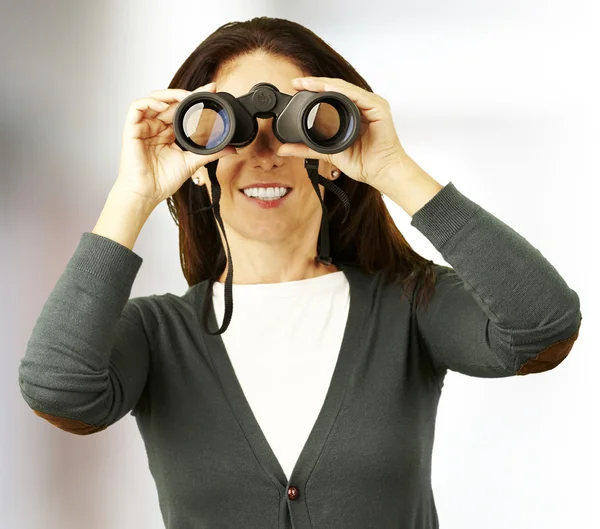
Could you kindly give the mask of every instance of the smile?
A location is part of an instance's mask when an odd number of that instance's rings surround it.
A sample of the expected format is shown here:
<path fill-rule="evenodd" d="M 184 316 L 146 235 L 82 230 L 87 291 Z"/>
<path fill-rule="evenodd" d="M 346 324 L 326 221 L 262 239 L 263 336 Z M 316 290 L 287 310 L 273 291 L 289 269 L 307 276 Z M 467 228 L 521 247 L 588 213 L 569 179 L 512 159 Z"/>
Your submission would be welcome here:
<path fill-rule="evenodd" d="M 265 197 L 267 196 L 261 198 L 257 197 L 249 196 L 242 190 L 239 191 L 244 197 L 247 200 L 254 205 L 264 209 L 269 209 L 278 207 L 282 205 L 293 192 L 293 189 L 288 189 L 284 195 L 280 197 L 275 196 L 273 197 Z"/>

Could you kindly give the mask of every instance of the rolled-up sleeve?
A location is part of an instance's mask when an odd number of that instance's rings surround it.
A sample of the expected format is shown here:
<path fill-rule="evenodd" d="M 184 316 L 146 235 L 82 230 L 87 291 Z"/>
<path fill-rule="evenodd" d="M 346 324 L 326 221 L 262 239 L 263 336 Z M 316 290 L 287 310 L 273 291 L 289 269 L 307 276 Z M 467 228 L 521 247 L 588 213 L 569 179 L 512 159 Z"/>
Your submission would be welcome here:
<path fill-rule="evenodd" d="M 450 370 L 477 377 L 502 377 L 543 372 L 554 368 L 566 358 L 578 336 L 582 317 L 579 297 L 541 253 L 521 235 L 463 194 L 450 182 L 413 215 L 411 223 L 433 244 L 450 266 L 435 265 L 436 279 L 435 288 L 429 302 L 414 308 L 420 340 L 439 375 Z"/>

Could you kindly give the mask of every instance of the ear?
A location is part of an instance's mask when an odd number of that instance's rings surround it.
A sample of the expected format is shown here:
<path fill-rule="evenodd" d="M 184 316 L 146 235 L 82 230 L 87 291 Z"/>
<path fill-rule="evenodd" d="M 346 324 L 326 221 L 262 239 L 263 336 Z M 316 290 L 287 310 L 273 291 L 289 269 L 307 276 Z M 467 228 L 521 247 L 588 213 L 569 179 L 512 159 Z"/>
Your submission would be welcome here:
<path fill-rule="evenodd" d="M 201 166 L 195 173 L 193 173 L 191 177 L 193 185 L 202 186 L 206 184 L 209 179 L 207 170 L 205 166 Z"/>
<path fill-rule="evenodd" d="M 325 160 L 319 160 L 319 169 L 318 171 L 320 175 L 329 180 L 335 180 L 335 179 L 331 174 L 332 170 L 336 169 L 336 168 L 332 163 L 324 161 Z"/>

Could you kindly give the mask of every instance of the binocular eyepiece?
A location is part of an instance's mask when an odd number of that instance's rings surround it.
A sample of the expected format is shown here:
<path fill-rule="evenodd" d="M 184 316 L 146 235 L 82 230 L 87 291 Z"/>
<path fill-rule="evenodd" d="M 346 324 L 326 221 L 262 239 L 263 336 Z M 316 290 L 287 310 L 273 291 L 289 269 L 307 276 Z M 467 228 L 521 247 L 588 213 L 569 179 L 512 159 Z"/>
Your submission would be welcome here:
<path fill-rule="evenodd" d="M 360 113 L 355 103 L 343 94 L 331 91 L 325 92 L 299 91 L 294 96 L 281 92 L 271 83 L 258 83 L 247 93 L 237 98 L 227 92 L 195 92 L 183 99 L 176 109 L 173 124 L 177 144 L 181 149 L 204 155 L 215 153 L 230 145 L 234 147 L 242 147 L 254 141 L 258 131 L 257 118 L 273 118 L 272 128 L 275 136 L 281 143 L 303 143 L 316 152 L 330 154 L 343 151 L 355 141 L 360 131 Z"/>

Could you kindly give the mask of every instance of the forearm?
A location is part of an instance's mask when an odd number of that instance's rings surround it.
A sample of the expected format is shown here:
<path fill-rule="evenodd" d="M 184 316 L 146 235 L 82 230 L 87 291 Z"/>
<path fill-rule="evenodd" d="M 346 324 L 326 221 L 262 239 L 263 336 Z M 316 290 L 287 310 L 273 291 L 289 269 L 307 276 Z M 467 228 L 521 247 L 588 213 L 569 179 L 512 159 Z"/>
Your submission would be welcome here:
<path fill-rule="evenodd" d="M 391 199 L 397 204 L 411 217 L 424 205 L 444 187 L 426 172 L 409 156 L 405 154 L 397 159 L 397 163 L 390 165 L 389 169 L 379 177 L 373 186 Z"/>
<path fill-rule="evenodd" d="M 115 187 L 110 192 L 104 207 L 98 220 L 92 232 L 115 241 L 132 250 L 142 228 L 153 210 L 153 206 L 137 198 L 118 191 Z"/>

